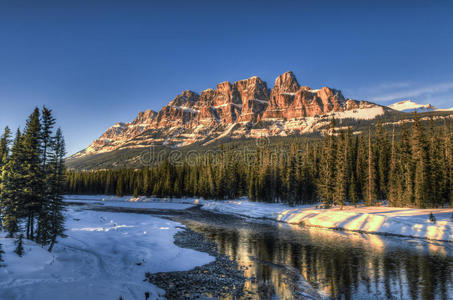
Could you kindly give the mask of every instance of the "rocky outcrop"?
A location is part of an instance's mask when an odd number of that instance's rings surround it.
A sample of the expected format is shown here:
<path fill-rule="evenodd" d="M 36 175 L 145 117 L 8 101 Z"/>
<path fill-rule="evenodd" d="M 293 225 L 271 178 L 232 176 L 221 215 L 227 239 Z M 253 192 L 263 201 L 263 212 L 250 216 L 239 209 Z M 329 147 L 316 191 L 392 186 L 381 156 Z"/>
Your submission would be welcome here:
<path fill-rule="evenodd" d="M 314 90 L 307 86 L 300 85 L 295 76 L 292 72 L 286 72 L 276 78 L 274 86 L 271 91 L 265 82 L 257 76 L 231 83 L 226 81 L 218 84 L 215 89 L 206 89 L 199 94 L 189 90 L 184 91 L 172 100 L 158 112 L 150 110 L 139 113 L 136 119 L 129 123 L 117 123 L 109 129 L 86 149 L 76 154 L 77 156 L 110 151 L 123 147 L 142 147 L 151 145 L 162 144 L 180 146 L 198 142 L 204 143 L 228 136 L 232 138 L 243 137 L 255 137 L 259 134 L 274 135 L 302 134 L 316 129 L 322 120 L 322 116 L 334 114 L 338 118 L 373 118 L 377 115 L 384 113 L 384 108 L 380 106 L 369 102 L 346 99 L 339 90 L 326 87 Z"/>

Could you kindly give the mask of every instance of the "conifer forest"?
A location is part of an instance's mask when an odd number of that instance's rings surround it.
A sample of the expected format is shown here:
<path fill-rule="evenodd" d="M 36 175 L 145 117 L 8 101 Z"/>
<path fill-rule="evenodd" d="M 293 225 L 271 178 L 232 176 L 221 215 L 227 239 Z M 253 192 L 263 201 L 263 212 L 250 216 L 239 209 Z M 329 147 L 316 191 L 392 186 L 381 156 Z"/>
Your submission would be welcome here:
<path fill-rule="evenodd" d="M 252 201 L 279 202 L 293 204 L 323 203 L 325 207 L 362 203 L 368 205 L 376 205 L 386 201 L 389 206 L 426 208 L 447 206 L 453 203 L 453 132 L 449 123 L 434 127 L 434 121 L 422 123 L 416 114 L 412 122 L 403 124 L 399 129 L 384 130 L 383 122 L 379 121 L 367 131 L 357 134 L 348 129 L 338 129 L 335 120 L 331 121 L 330 130 L 321 139 L 287 143 L 260 143 L 251 151 L 244 151 L 236 145 L 220 145 L 217 151 L 200 152 L 196 155 L 172 155 L 170 151 L 162 160 L 141 169 L 129 169 L 125 168 L 93 171 L 67 171 L 66 191 L 72 194 L 98 194 L 170 197 L 201 197 L 213 199 L 232 199 L 246 196 Z"/>

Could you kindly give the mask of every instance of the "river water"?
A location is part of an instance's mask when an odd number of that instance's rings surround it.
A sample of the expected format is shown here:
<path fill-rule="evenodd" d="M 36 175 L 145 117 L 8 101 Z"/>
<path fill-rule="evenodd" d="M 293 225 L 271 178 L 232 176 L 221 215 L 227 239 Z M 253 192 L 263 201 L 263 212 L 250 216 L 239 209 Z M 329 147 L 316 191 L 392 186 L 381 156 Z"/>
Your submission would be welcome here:
<path fill-rule="evenodd" d="M 268 221 L 259 221 L 219 215 L 198 210 L 173 216 L 171 218 L 186 225 L 192 230 L 203 233 L 210 240 L 214 241 L 222 253 L 227 255 L 245 269 L 245 275 L 250 278 L 244 288 L 250 299 L 292 299 L 291 285 L 281 266 L 289 267 L 298 272 L 326 299 L 453 299 L 453 244 L 449 243 L 432 242 L 416 239 L 347 232 L 315 228 L 306 228 Z"/>

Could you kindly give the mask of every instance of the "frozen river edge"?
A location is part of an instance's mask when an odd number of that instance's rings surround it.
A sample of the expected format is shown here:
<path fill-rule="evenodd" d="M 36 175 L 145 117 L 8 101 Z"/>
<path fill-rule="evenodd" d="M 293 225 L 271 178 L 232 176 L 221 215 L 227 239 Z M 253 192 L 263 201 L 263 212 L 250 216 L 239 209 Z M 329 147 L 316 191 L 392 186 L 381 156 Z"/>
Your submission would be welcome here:
<path fill-rule="evenodd" d="M 189 208 L 195 205 L 200 205 L 202 209 L 218 213 L 261 219 L 266 219 L 286 223 L 291 225 L 316 227 L 374 234 L 388 235 L 426 239 L 436 241 L 453 242 L 453 208 L 436 208 L 430 209 L 398 208 L 383 206 L 368 207 L 364 206 L 347 206 L 340 208 L 323 209 L 315 205 L 308 205 L 290 206 L 286 204 L 253 202 L 246 199 L 217 201 L 194 198 L 163 198 L 126 196 L 122 197 L 99 195 L 66 195 L 67 201 L 97 204 L 110 207 L 138 208 L 145 208 L 152 209 L 160 206 L 167 209 L 178 209 L 182 207 Z M 432 212 L 436 220 L 435 222 L 430 221 L 429 217 Z"/>

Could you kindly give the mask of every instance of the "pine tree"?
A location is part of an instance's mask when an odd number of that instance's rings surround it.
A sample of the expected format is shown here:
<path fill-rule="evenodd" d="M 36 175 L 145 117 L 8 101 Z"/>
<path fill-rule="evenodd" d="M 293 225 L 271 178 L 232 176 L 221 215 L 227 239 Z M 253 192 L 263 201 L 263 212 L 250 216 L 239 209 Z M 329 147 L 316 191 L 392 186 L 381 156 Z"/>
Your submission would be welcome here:
<path fill-rule="evenodd" d="M 50 214 L 50 203 L 53 182 L 51 177 L 53 172 L 49 166 L 49 162 L 52 158 L 52 148 L 54 144 L 53 128 L 55 124 L 55 120 L 50 109 L 43 106 L 41 118 L 41 133 L 40 137 L 41 153 L 41 175 L 43 179 L 42 192 L 40 199 L 38 210 L 38 221 L 36 241 L 44 246 L 49 242 L 50 238 L 49 232 L 50 222 L 49 218 Z"/>
<path fill-rule="evenodd" d="M 49 218 L 50 222 L 49 235 L 51 239 L 50 245 L 48 250 L 51 252 L 58 236 L 64 237 L 64 221 L 63 208 L 64 210 L 63 200 L 65 177 L 65 171 L 64 158 L 66 153 L 65 148 L 65 144 L 61 129 L 57 129 L 55 137 L 55 142 L 53 145 L 53 154 L 51 158 L 50 167 L 52 174 L 50 183 L 49 204 Z"/>
<path fill-rule="evenodd" d="M 4 130 L 4 132 L 0 140 L 0 168 L 5 164 L 9 155 L 9 146 L 11 142 L 11 131 L 7 125 Z"/>
<path fill-rule="evenodd" d="M 2 173 L 1 180 L 2 184 L 1 193 L 1 210 L 3 226 L 8 232 L 8 237 L 13 237 L 15 233 L 19 231 L 19 219 L 23 214 L 23 187 L 25 180 L 25 171 L 23 167 L 24 156 L 23 158 L 22 144 L 23 136 L 18 128 L 11 151 L 11 154 L 6 163 L 2 168 Z"/>
<path fill-rule="evenodd" d="M 1 262 L 4 262 L 3 256 L 5 253 L 4 249 L 3 251 L 3 246 L 1 243 L 0 246 L 0 267 L 4 266 L 1 264 Z"/>
<path fill-rule="evenodd" d="M 2 185 L 1 177 L 1 173 L 8 160 L 10 149 L 9 149 L 11 141 L 11 132 L 8 126 L 6 126 L 3 134 L 0 140 L 0 230 L 2 230 L 3 222 L 3 216 L 2 212 L 3 202 L 1 193 Z"/>
<path fill-rule="evenodd" d="M 335 125 L 335 121 L 336 120 L 332 119 L 329 130 L 328 136 L 325 138 L 324 143 L 322 157 L 324 157 L 320 161 L 320 172 L 318 185 L 319 195 L 321 199 L 324 203 L 326 207 L 330 207 L 333 203 L 334 196 L 335 178 L 335 172 L 336 148 Z"/>
<path fill-rule="evenodd" d="M 395 128 L 393 128 L 392 137 L 391 148 L 390 161 L 389 184 L 388 195 L 389 205 L 391 206 L 395 206 L 397 205 L 399 201 L 398 196 L 398 181 L 401 180 L 399 175 L 400 175 L 399 171 L 397 167 L 397 157 L 396 159 L 397 151 L 395 141 Z"/>
<path fill-rule="evenodd" d="M 388 191 L 389 181 L 388 177 L 389 163 L 389 156 L 390 149 L 386 135 L 383 130 L 383 125 L 381 119 L 379 119 L 376 126 L 375 141 L 376 146 L 375 148 L 374 159 L 376 162 L 376 173 L 377 181 L 376 180 L 377 189 L 376 190 L 378 199 L 386 199 L 388 196 Z"/>
<path fill-rule="evenodd" d="M 41 134 L 40 113 L 37 107 L 27 120 L 23 136 L 22 149 L 24 155 L 23 166 L 25 174 L 24 186 L 22 187 L 24 200 L 24 207 L 27 218 L 27 239 L 33 240 L 35 237 L 34 229 L 35 231 L 35 218 L 39 212 L 43 196 L 43 186 L 44 188 L 41 160 Z"/>
<path fill-rule="evenodd" d="M 23 242 L 24 235 L 22 234 L 20 234 L 17 238 L 15 242 L 16 245 L 15 252 L 18 256 L 23 256 L 24 253 Z"/>
<path fill-rule="evenodd" d="M 340 140 L 339 140 L 335 166 L 336 166 L 335 191 L 334 199 L 334 203 L 340 205 L 342 209 L 347 199 L 348 184 L 348 180 L 350 175 L 349 173 L 348 158 L 348 144 L 347 137 L 343 131 L 340 136 Z"/>
<path fill-rule="evenodd" d="M 377 195 L 376 180 L 376 172 L 374 152 L 374 148 L 372 143 L 371 130 L 369 130 L 368 139 L 368 154 L 367 161 L 368 159 L 367 169 L 367 177 L 366 200 L 366 204 L 371 206 L 376 204 L 375 203 Z"/>
<path fill-rule="evenodd" d="M 415 182 L 414 184 L 415 171 L 413 158 L 411 145 L 409 133 L 406 126 L 403 123 L 401 136 L 399 146 L 399 157 L 398 162 L 401 178 L 396 182 L 399 182 L 398 187 L 398 199 L 402 199 L 401 200 L 400 206 L 414 206 L 414 190 Z"/>
<path fill-rule="evenodd" d="M 428 154 L 427 143 L 423 126 L 420 121 L 417 115 L 415 121 L 412 127 L 412 138 L 411 136 L 412 146 L 413 160 L 415 164 L 415 174 L 414 197 L 415 205 L 418 207 L 423 208 L 427 207 L 430 201 L 430 192 L 431 192 L 429 183 L 430 183 L 429 161 Z"/>

